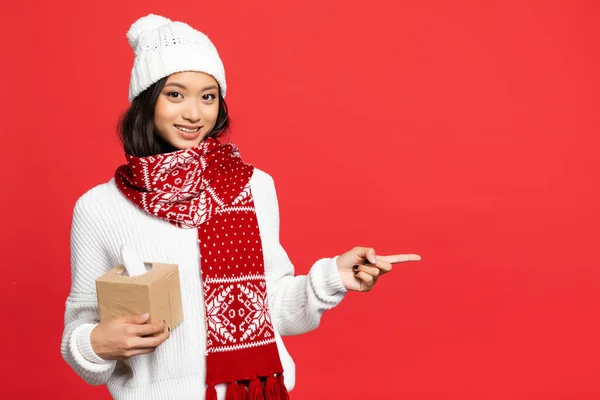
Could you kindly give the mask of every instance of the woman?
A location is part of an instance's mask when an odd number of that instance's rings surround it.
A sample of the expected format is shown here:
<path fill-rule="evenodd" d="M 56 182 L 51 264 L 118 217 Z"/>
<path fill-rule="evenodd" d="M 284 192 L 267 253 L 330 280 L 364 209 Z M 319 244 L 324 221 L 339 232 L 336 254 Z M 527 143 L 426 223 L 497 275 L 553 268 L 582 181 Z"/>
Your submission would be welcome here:
<path fill-rule="evenodd" d="M 306 276 L 294 276 L 294 269 L 279 241 L 279 220 L 277 196 L 271 176 L 242 161 L 234 144 L 221 144 L 217 139 L 227 132 L 229 121 L 225 100 L 226 84 L 222 61 L 208 37 L 185 24 L 151 14 L 134 22 L 127 35 L 136 57 L 131 75 L 129 97 L 131 104 L 119 127 L 128 163 L 119 167 L 111 180 L 88 191 L 75 203 L 71 239 L 72 285 L 66 305 L 62 356 L 82 378 L 92 385 L 106 384 L 115 399 L 285 399 L 295 383 L 294 364 L 280 336 L 302 334 L 318 327 L 322 312 L 339 304 L 347 291 L 368 291 L 396 262 L 421 260 L 418 255 L 376 256 L 374 249 L 357 247 L 342 255 L 317 261 Z M 147 323 L 149 314 L 126 316 L 99 323 L 95 279 L 120 262 L 120 249 L 124 244 L 134 248 L 143 260 L 179 265 L 184 321 L 171 332 L 161 323 Z M 232 321 L 225 318 L 231 310 L 237 310 Z"/>

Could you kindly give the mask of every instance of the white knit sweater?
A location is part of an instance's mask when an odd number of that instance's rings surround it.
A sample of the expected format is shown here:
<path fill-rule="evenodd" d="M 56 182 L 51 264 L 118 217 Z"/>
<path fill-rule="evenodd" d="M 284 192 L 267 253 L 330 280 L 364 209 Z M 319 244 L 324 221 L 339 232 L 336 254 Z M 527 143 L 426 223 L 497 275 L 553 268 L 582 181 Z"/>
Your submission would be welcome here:
<path fill-rule="evenodd" d="M 149 215 L 128 201 L 117 188 L 113 179 L 92 189 L 78 199 L 74 208 L 71 235 L 72 288 L 66 301 L 65 324 L 61 348 L 63 359 L 87 382 L 94 385 L 106 384 L 114 399 L 204 399 L 206 366 L 205 349 L 206 332 L 196 230 L 178 228 L 162 219 Z M 112 267 L 121 263 L 120 248 L 125 244 L 132 246 L 144 261 L 179 264 L 184 321 L 171 332 L 171 336 L 152 353 L 133 357 L 126 361 L 105 361 L 94 353 L 90 344 L 90 333 L 99 321 L 95 283 L 95 279 Z M 294 267 L 279 242 L 279 211 L 274 182 L 268 174 L 255 168 L 251 184 L 264 252 L 267 287 L 273 324 L 287 388 L 291 390 L 295 383 L 295 366 L 282 341 L 281 336 L 305 333 L 318 327 L 322 313 L 340 303 L 346 292 L 336 267 L 336 258 L 318 260 L 312 267 L 307 276 L 294 276 Z M 217 385 L 218 398 L 225 399 L 225 385 Z"/>

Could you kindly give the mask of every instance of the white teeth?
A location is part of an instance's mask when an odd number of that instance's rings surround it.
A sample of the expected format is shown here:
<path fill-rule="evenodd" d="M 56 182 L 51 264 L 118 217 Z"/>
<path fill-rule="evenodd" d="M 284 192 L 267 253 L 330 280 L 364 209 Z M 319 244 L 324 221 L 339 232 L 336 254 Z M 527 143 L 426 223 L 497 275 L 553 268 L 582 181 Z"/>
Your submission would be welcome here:
<path fill-rule="evenodd" d="M 181 126 L 175 125 L 177 129 L 178 129 L 184 132 L 189 133 L 194 133 L 196 132 L 201 128 L 199 127 L 195 129 L 191 129 L 185 128 Z"/>

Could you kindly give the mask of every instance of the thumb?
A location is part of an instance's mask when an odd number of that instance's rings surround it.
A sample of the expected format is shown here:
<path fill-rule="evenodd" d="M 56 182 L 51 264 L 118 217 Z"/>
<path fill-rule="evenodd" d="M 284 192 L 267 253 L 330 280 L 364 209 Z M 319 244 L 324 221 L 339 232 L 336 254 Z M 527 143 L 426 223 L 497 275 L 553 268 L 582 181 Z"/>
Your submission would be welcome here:
<path fill-rule="evenodd" d="M 139 314 L 129 315 L 123 316 L 119 318 L 122 322 L 136 324 L 143 324 L 148 321 L 149 317 L 149 313 L 145 313 L 143 314 Z"/>
<path fill-rule="evenodd" d="M 358 257 L 369 260 L 370 263 L 374 264 L 377 262 L 375 250 L 373 248 L 361 247 L 354 247 L 354 252 Z"/>

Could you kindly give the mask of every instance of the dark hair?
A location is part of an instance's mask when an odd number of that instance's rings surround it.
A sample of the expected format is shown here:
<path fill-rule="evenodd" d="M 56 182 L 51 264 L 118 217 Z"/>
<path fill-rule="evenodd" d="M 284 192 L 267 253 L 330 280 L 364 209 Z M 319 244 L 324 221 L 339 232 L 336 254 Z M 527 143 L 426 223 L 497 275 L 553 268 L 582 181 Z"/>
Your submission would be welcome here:
<path fill-rule="evenodd" d="M 127 154 L 137 157 L 143 157 L 176 151 L 179 150 L 172 146 L 163 139 L 155 132 L 154 119 L 155 104 L 168 78 L 169 77 L 165 77 L 155 83 L 141 93 L 132 101 L 130 106 L 124 113 L 119 121 L 118 130 L 119 136 L 122 143 Z M 219 89 L 219 107 L 217 119 L 214 127 L 205 138 L 211 137 L 216 139 L 224 135 L 228 130 L 230 123 L 227 106 L 222 96 L 220 88 Z"/>

